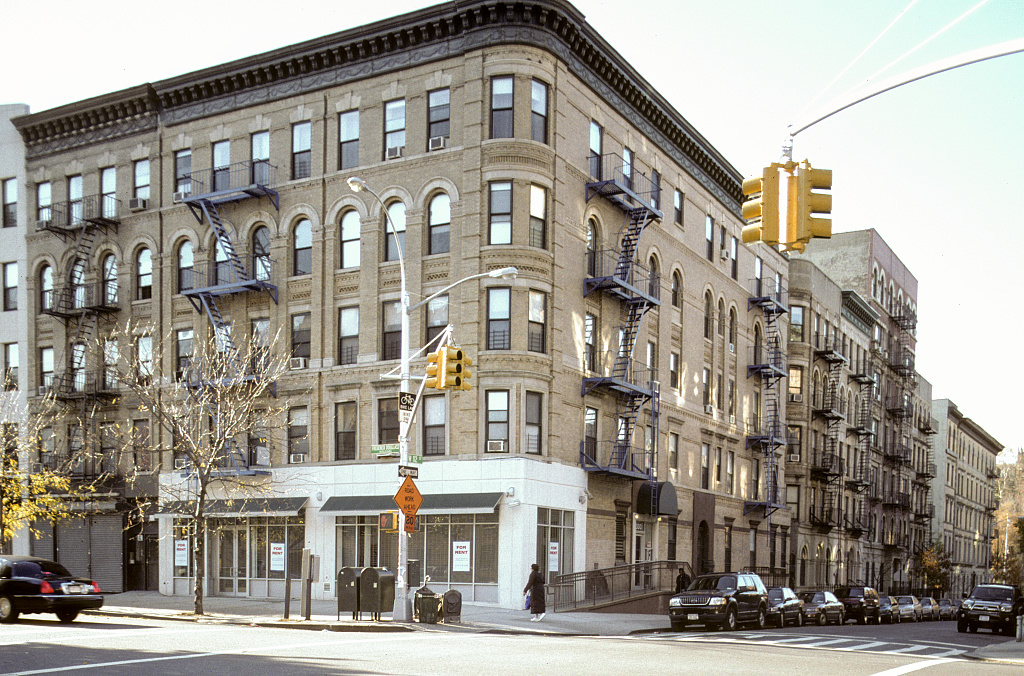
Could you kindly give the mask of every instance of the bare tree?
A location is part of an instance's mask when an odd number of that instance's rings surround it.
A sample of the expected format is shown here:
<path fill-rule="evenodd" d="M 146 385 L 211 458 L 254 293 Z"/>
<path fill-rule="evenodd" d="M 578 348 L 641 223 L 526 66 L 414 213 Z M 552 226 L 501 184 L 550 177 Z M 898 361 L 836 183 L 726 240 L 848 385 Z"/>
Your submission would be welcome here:
<path fill-rule="evenodd" d="M 241 500 L 273 492 L 269 440 L 272 430 L 283 426 L 283 407 L 276 398 L 276 382 L 287 369 L 287 357 L 275 349 L 278 338 L 260 335 L 240 337 L 225 327 L 195 338 L 187 357 L 172 351 L 176 339 L 169 335 L 157 342 L 148 327 L 130 322 L 102 340 L 135 346 L 131 354 L 118 358 L 115 377 L 120 385 L 124 413 L 141 412 L 170 440 L 169 447 L 135 438 L 130 434 L 118 434 L 121 446 L 146 444 L 156 456 L 154 466 L 165 456 L 171 459 L 161 476 L 160 493 L 164 502 L 174 501 L 183 514 L 191 518 L 191 552 L 195 614 L 202 616 L 205 573 L 205 541 L 208 530 L 208 503 L 217 496 Z M 160 366 L 174 365 L 170 373 L 163 373 Z"/>

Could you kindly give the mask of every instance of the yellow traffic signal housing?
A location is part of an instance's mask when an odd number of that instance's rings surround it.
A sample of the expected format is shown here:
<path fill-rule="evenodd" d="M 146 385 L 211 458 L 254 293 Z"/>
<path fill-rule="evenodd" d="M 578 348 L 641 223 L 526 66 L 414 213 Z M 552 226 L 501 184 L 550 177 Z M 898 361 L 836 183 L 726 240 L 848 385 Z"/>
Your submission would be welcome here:
<path fill-rule="evenodd" d="M 755 222 L 744 227 L 741 235 L 743 243 L 750 243 L 760 241 L 770 245 L 777 245 L 779 241 L 779 164 L 774 163 L 764 169 L 761 177 L 747 178 L 742 185 L 743 195 L 751 197 L 742 203 L 742 215 L 745 220 Z"/>
<path fill-rule="evenodd" d="M 832 206 L 832 195 L 819 191 L 830 190 L 832 186 L 832 169 L 813 169 L 808 161 L 804 160 L 797 167 L 795 176 L 789 176 L 789 198 L 787 218 L 787 237 L 789 248 L 802 251 L 811 238 L 831 238 L 831 219 L 817 217 L 813 214 L 830 214 Z"/>
<path fill-rule="evenodd" d="M 389 511 L 385 512 L 379 513 L 379 529 L 386 532 L 397 532 L 403 525 L 400 519 L 400 513 L 397 511 Z"/>
<path fill-rule="evenodd" d="M 439 349 L 439 353 L 440 357 L 438 361 L 438 374 L 437 378 L 438 382 L 437 389 L 462 389 L 462 374 L 463 368 L 462 361 L 464 356 L 462 350 L 455 346 L 446 346 Z"/>
<path fill-rule="evenodd" d="M 426 369 L 426 376 L 425 387 L 430 388 L 443 389 L 443 387 L 438 387 L 438 382 L 439 364 L 440 356 L 438 352 L 432 352 L 427 354 L 428 362 Z"/>
<path fill-rule="evenodd" d="M 460 362 L 462 367 L 460 375 L 461 377 L 461 384 L 456 389 L 467 391 L 471 390 L 471 384 L 472 372 L 469 367 L 473 365 L 473 360 L 467 355 L 463 354 Z"/>

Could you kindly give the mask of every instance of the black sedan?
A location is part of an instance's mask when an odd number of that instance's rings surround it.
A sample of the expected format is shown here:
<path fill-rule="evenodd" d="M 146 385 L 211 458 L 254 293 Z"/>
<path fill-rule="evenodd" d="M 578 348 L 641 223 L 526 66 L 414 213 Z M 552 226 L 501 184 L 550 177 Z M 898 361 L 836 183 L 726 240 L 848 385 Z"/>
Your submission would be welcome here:
<path fill-rule="evenodd" d="M 955 618 L 957 609 L 951 599 L 947 598 L 940 598 L 938 601 L 940 620 L 952 620 Z"/>
<path fill-rule="evenodd" d="M 54 613 L 62 623 L 72 622 L 81 610 L 100 608 L 104 600 L 98 584 L 91 580 L 72 576 L 70 572 L 59 563 L 41 558 L 26 556 L 0 556 L 0 623 L 15 623 L 20 614 L 39 613 Z"/>
<path fill-rule="evenodd" d="M 891 624 L 900 622 L 900 618 L 899 604 L 895 597 L 884 595 L 880 595 L 879 616 L 880 621 Z"/>
<path fill-rule="evenodd" d="M 799 596 L 804 602 L 805 617 L 807 622 L 822 625 L 834 623 L 840 625 L 844 624 L 844 604 L 830 591 L 816 591 L 814 592 L 802 592 Z"/>
<path fill-rule="evenodd" d="M 785 587 L 773 587 L 768 589 L 768 600 L 767 619 L 769 623 L 776 623 L 780 628 L 790 622 L 798 627 L 804 624 L 804 601 L 799 598 L 791 588 Z"/>

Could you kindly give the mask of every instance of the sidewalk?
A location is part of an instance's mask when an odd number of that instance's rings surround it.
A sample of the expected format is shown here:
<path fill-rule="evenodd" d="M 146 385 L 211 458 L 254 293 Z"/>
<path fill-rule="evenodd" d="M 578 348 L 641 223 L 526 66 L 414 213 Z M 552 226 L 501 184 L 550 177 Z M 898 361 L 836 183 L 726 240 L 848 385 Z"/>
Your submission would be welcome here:
<path fill-rule="evenodd" d="M 461 622 L 430 624 L 394 622 L 390 613 L 383 613 L 381 622 L 371 621 L 369 613 L 363 613 L 363 620 L 351 620 L 351 612 L 342 612 L 339 620 L 336 600 L 314 600 L 311 604 L 309 621 L 301 617 L 299 600 L 291 600 L 289 619 L 283 619 L 285 601 L 229 597 L 205 597 L 203 617 L 197 618 L 193 613 L 193 597 L 163 595 L 152 591 L 133 591 L 107 595 L 103 609 L 85 613 L 129 617 L 136 617 L 313 630 L 379 632 L 436 631 L 549 634 L 576 636 L 619 636 L 670 630 L 667 617 L 660 615 L 590 612 L 549 612 L 541 622 L 530 622 L 530 612 L 472 603 L 463 603 Z M 993 636 L 994 643 L 965 654 L 968 658 L 1024 664 L 1024 643 Z"/>

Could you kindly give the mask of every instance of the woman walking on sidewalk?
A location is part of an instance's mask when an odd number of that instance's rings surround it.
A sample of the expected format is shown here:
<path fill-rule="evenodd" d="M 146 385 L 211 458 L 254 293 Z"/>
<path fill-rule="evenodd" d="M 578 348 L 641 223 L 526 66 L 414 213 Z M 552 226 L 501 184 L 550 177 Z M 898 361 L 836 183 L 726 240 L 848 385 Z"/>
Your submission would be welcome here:
<path fill-rule="evenodd" d="M 544 583 L 544 574 L 540 572 L 538 563 L 531 564 L 531 572 L 526 586 L 524 589 L 524 595 L 530 595 L 530 600 L 529 607 L 534 616 L 530 621 L 541 621 L 546 614 Z"/>

